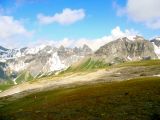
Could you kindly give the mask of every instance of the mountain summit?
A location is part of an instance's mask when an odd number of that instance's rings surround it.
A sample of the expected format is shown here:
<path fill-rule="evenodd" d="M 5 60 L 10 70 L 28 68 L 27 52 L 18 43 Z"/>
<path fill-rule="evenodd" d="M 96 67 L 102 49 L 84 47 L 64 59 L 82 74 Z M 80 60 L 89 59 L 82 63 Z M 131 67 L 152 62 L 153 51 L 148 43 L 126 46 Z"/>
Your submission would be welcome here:
<path fill-rule="evenodd" d="M 98 49 L 95 53 L 97 56 L 101 56 L 102 57 L 108 62 L 113 62 L 133 60 L 138 60 L 147 58 L 156 59 L 157 57 L 157 56 L 154 51 L 154 47 L 150 41 L 146 40 L 143 37 L 137 36 L 133 39 L 135 40 L 131 40 L 126 37 L 120 38 L 107 44 L 106 44 Z"/>
<path fill-rule="evenodd" d="M 146 59 L 155 59 L 160 58 L 160 42 L 159 38 L 156 38 L 150 41 L 143 38 L 144 37 L 138 36 L 133 36 L 129 37 L 122 37 L 108 43 L 106 40 L 106 44 L 100 47 L 95 53 L 85 44 L 81 47 L 68 48 L 64 46 L 60 46 L 59 48 L 49 45 L 43 45 L 32 47 L 31 48 L 27 47 L 19 49 L 9 49 L 1 47 L 0 48 L 0 60 L 2 65 L 1 65 L 0 69 L 4 75 L 0 75 L 1 79 L 7 79 L 9 78 L 13 80 L 17 77 L 22 73 L 27 73 L 34 78 L 36 77 L 40 77 L 52 74 L 56 74 L 55 73 L 66 69 L 72 65 L 72 64 L 77 62 L 81 60 L 81 59 L 89 56 L 95 58 L 99 60 L 103 60 L 107 63 L 115 63 L 127 61 L 132 61 Z M 26 72 L 23 71 L 28 71 Z"/>
<path fill-rule="evenodd" d="M 48 45 L 39 45 L 41 46 L 36 46 L 31 48 L 11 49 L 6 49 L 2 47 L 1 46 L 2 50 L 0 52 L 0 61 L 4 64 L 6 64 L 1 67 L 1 72 L 2 70 L 4 74 L 3 77 L 9 70 L 9 76 L 16 73 L 18 77 L 18 75 L 22 72 L 25 73 L 22 71 L 27 71 L 34 77 L 38 76 L 42 76 L 49 73 L 63 70 L 69 67 L 70 65 L 84 57 L 90 54 L 92 54 L 92 50 L 86 45 L 83 46 L 83 48 L 78 48 L 77 47 L 78 51 L 75 51 L 76 48 L 67 48 L 63 46 L 61 46 L 58 48 Z"/>

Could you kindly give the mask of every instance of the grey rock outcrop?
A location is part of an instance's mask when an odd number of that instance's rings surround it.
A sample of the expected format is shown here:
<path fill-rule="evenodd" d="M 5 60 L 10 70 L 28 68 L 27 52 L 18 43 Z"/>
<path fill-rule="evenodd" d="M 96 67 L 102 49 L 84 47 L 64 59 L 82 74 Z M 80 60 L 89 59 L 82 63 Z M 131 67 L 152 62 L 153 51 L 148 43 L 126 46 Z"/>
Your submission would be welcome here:
<path fill-rule="evenodd" d="M 151 42 L 152 42 L 158 47 L 160 47 L 160 37 L 158 37 L 156 38 L 151 40 Z"/>
<path fill-rule="evenodd" d="M 144 58 L 149 57 L 152 59 L 156 59 L 157 57 L 154 51 L 154 48 L 151 42 L 147 40 L 146 41 L 143 37 L 137 36 L 133 39 L 135 40 L 130 40 L 126 37 L 117 39 L 117 40 L 111 42 L 106 44 L 98 49 L 95 53 L 96 56 L 100 56 L 104 58 L 107 62 L 119 62 L 131 60 L 139 60 Z"/>

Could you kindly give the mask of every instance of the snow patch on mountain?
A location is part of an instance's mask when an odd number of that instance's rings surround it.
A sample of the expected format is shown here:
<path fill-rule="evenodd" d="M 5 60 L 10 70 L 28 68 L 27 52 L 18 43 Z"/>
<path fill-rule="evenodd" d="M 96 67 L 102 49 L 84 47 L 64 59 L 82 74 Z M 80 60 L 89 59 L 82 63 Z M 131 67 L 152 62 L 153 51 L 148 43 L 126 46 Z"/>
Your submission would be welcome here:
<path fill-rule="evenodd" d="M 39 46 L 34 47 L 30 48 L 29 47 L 26 51 L 26 54 L 37 54 L 38 52 L 46 47 L 46 45 L 41 45 Z"/>
<path fill-rule="evenodd" d="M 160 37 L 156 37 L 158 38 L 155 38 L 155 40 L 159 40 L 160 42 Z"/>
<path fill-rule="evenodd" d="M 129 56 L 127 56 L 127 59 L 131 61 L 132 61 L 132 58 Z"/>
<path fill-rule="evenodd" d="M 127 36 L 128 39 L 132 41 L 134 41 L 136 37 L 137 36 Z"/>
<path fill-rule="evenodd" d="M 25 56 L 24 52 L 21 52 L 20 49 L 17 49 L 15 55 L 13 53 L 14 58 L 19 58 L 20 57 Z"/>
<path fill-rule="evenodd" d="M 61 70 L 67 67 L 61 62 L 61 61 L 59 57 L 57 52 L 53 53 L 52 57 L 48 60 L 47 65 L 49 65 L 50 69 L 50 71 L 56 71 Z"/>
<path fill-rule="evenodd" d="M 1 49 L 0 48 L 0 52 L 7 52 L 5 51 Z"/>
<path fill-rule="evenodd" d="M 0 58 L 0 62 L 5 63 L 6 61 L 6 60 L 2 58 L 1 60 Z"/>
<path fill-rule="evenodd" d="M 15 85 L 17 85 L 16 78 L 14 78 L 13 81 Z"/>
<path fill-rule="evenodd" d="M 154 47 L 154 50 L 159 59 L 160 59 L 160 47 L 156 46 L 154 42 L 152 42 Z"/>
<path fill-rule="evenodd" d="M 49 54 L 53 52 L 54 51 L 50 50 L 46 52 L 49 53 Z"/>
<path fill-rule="evenodd" d="M 20 62 L 14 63 L 9 64 L 9 67 L 11 70 L 19 72 L 19 71 L 24 70 L 28 67 L 28 63 L 24 63 L 23 61 L 18 61 Z"/>

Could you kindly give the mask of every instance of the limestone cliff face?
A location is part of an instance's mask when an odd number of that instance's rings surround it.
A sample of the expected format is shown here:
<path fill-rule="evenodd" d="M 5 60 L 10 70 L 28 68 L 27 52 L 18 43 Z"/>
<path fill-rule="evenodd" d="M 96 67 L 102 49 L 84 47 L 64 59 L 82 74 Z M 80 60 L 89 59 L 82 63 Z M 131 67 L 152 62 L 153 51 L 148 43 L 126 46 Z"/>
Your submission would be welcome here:
<path fill-rule="evenodd" d="M 47 75 L 54 72 L 63 70 L 70 66 L 74 63 L 82 59 L 82 58 L 90 56 L 91 57 L 96 57 L 96 59 L 100 60 L 104 60 L 108 63 L 116 62 L 131 61 L 145 59 L 155 59 L 160 58 L 160 38 L 156 38 L 150 41 L 148 40 L 143 39 L 145 38 L 138 36 L 136 36 L 132 38 L 131 37 L 127 38 L 127 37 L 117 39 L 102 46 L 94 53 L 93 52 L 87 45 L 81 46 L 83 47 L 67 48 L 61 45 L 59 48 L 49 45 L 43 45 L 35 46 L 32 48 L 27 48 L 29 47 L 18 49 L 8 49 L 0 46 L 0 81 L 7 79 L 11 76 L 13 79 L 17 75 L 23 71 L 27 71 L 28 72 L 34 77 L 44 74 Z"/>
<path fill-rule="evenodd" d="M 154 47 L 152 43 L 151 42 L 146 40 L 142 37 L 137 36 L 133 39 L 135 40 L 129 40 L 128 38 L 124 37 L 125 38 L 120 38 L 107 44 L 106 44 L 98 49 L 95 53 L 96 56 L 100 56 L 102 57 L 108 62 L 124 61 L 131 60 L 136 60 L 148 58 L 155 59 L 157 58 L 157 56 L 154 51 Z"/>
<path fill-rule="evenodd" d="M 160 37 L 157 37 L 152 40 L 151 41 L 154 47 L 154 50 L 158 58 L 160 59 Z"/>
<path fill-rule="evenodd" d="M 156 37 L 158 38 L 154 38 L 153 40 L 150 41 L 152 42 L 158 47 L 160 47 L 160 37 Z"/>
<path fill-rule="evenodd" d="M 75 62 L 76 62 L 82 58 L 90 54 L 92 54 L 92 50 L 86 45 L 82 46 L 84 47 L 67 48 L 63 46 L 62 46 L 58 48 L 55 47 L 50 45 L 40 45 L 38 46 L 37 46 L 30 48 L 12 49 L 7 49 L 0 46 L 0 63 L 5 65 L 0 66 L 0 79 L 6 79 L 6 72 L 5 70 L 9 69 L 11 74 L 16 72 L 18 74 L 24 71 L 27 71 L 34 77 L 40 74 L 47 74 L 51 72 L 54 72 L 66 69 L 68 67 Z"/>

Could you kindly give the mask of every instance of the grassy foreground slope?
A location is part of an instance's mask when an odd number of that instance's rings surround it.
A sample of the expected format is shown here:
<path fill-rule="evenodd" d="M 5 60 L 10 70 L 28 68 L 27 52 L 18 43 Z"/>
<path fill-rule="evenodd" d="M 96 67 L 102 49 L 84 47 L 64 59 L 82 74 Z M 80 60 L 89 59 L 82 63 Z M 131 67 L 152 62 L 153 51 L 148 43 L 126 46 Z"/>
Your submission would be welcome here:
<path fill-rule="evenodd" d="M 158 59 L 156 60 L 145 60 L 137 61 L 133 61 L 125 62 L 121 64 L 119 64 L 117 65 L 122 67 L 127 66 L 125 67 L 129 66 L 132 67 L 143 66 L 147 66 L 145 67 L 149 66 L 152 66 L 157 65 L 155 66 L 160 66 L 160 60 Z"/>
<path fill-rule="evenodd" d="M 66 74 L 69 72 L 81 72 L 95 69 L 99 66 L 101 66 L 97 68 L 115 69 L 113 68 L 123 68 L 117 73 L 122 73 L 111 77 L 115 77 L 118 79 L 123 77 L 121 76 L 128 76 L 127 79 L 130 78 L 131 80 L 119 82 L 104 83 L 98 83 L 76 86 L 77 87 L 60 88 L 53 90 L 42 92 L 37 93 L 33 93 L 29 95 L 19 99 L 15 99 L 14 97 L 8 97 L 0 98 L 0 120 L 160 120 L 160 77 L 154 77 L 154 75 L 159 76 L 160 72 L 160 60 L 155 60 L 132 62 L 128 62 L 116 65 L 110 66 L 100 61 L 94 61 L 91 59 L 87 59 L 86 61 L 77 65 L 73 66 L 67 70 L 61 75 Z M 132 79 L 134 75 L 141 77 Z M 106 80 L 112 76 L 104 76 Z M 51 76 L 49 77 L 45 77 L 45 79 L 52 78 L 55 76 Z"/>
<path fill-rule="evenodd" d="M 23 98 L 12 101 L 7 101 L 7 97 L 0 100 L 0 119 L 3 120 L 63 120 L 159 120 L 160 118 L 160 77 L 151 77 L 149 78 L 133 79 L 128 81 L 108 83 L 99 83 L 90 85 L 86 85 L 72 88 L 62 88 L 45 92 L 42 92 L 30 95 Z"/>

